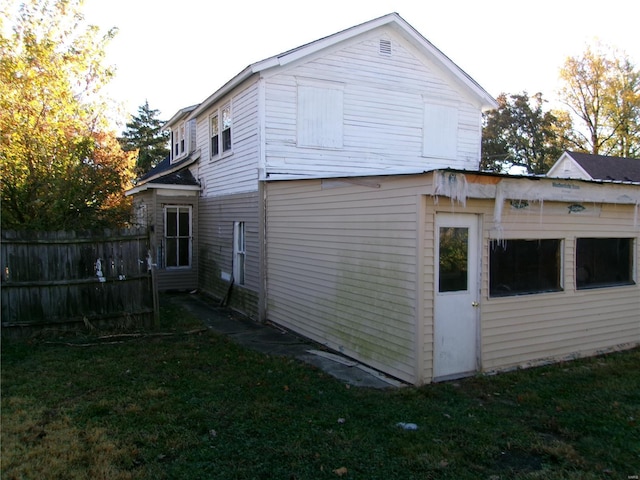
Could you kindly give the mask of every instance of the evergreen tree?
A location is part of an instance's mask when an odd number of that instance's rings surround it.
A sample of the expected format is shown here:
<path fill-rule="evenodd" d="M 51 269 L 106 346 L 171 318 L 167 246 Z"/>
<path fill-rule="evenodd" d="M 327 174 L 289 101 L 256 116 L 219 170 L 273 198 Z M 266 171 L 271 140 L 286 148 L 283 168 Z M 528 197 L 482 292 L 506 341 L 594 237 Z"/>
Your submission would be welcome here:
<path fill-rule="evenodd" d="M 131 121 L 126 124 L 126 129 L 119 141 L 124 151 L 137 151 L 138 155 L 136 163 L 136 174 L 139 176 L 148 172 L 169 155 L 168 142 L 168 133 L 161 130 L 164 121 L 158 119 L 159 110 L 149 108 L 148 100 L 138 108 L 138 115 L 133 117 Z"/>

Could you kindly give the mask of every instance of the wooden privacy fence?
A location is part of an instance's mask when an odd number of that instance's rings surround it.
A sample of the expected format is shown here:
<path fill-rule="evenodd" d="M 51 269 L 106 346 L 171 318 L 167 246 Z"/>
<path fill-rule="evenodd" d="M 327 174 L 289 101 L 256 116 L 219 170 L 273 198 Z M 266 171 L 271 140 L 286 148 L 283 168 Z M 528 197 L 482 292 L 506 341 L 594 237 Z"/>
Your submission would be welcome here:
<path fill-rule="evenodd" d="M 124 327 L 153 325 L 157 318 L 157 298 L 147 262 L 148 238 L 145 230 L 106 231 L 98 233 L 70 232 L 26 232 L 4 231 L 1 235 L 0 280 L 2 325 L 4 333 L 14 336 L 48 328 L 66 328 L 77 326 Z"/>

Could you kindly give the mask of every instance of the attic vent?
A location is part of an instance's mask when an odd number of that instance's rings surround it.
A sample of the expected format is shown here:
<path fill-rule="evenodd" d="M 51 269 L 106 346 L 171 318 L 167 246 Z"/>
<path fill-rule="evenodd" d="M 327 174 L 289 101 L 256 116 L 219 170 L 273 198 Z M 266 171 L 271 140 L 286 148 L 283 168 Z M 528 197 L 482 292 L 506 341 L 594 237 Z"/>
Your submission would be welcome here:
<path fill-rule="evenodd" d="M 381 39 L 379 43 L 379 52 L 382 54 L 387 55 L 391 55 L 391 40 Z"/>

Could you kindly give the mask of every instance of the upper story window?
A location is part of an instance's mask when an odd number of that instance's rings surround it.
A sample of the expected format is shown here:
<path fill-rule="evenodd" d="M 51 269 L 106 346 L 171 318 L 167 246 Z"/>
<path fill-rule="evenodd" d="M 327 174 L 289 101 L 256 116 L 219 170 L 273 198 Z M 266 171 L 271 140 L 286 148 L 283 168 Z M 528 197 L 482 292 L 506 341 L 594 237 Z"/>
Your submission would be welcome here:
<path fill-rule="evenodd" d="M 182 122 L 175 128 L 171 130 L 171 144 L 172 146 L 171 151 L 172 157 L 172 161 L 174 161 L 180 157 L 187 153 L 187 126 L 186 122 Z"/>
<path fill-rule="evenodd" d="M 427 157 L 434 157 L 451 159 L 457 157 L 458 135 L 458 109 L 456 104 L 425 98 L 424 103 L 423 146 L 423 155 Z"/>
<path fill-rule="evenodd" d="M 180 147 L 178 152 L 182 155 L 185 151 L 186 127 L 184 123 L 180 125 L 179 132 L 179 143 Z"/>
<path fill-rule="evenodd" d="M 222 154 L 232 151 L 232 116 L 231 105 L 227 104 L 222 108 L 214 112 L 210 117 L 210 141 L 211 157 L 214 158 Z"/>
<path fill-rule="evenodd" d="M 343 130 L 344 126 L 343 113 L 343 107 L 344 85 L 340 83 L 309 79 L 298 78 L 297 97 L 297 145 L 303 147 L 330 148 L 343 148 Z"/>

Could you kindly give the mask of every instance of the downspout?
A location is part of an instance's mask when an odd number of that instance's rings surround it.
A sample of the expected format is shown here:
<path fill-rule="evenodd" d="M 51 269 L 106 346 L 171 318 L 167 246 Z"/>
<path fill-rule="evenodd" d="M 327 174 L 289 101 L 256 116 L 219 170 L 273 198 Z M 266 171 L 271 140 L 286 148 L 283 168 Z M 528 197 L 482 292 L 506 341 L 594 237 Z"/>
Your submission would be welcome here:
<path fill-rule="evenodd" d="M 267 274 L 267 234 L 266 230 L 267 224 L 267 186 L 266 151 L 265 144 L 266 140 L 265 123 L 265 100 L 266 96 L 265 91 L 265 80 L 261 77 L 258 81 L 257 115 L 258 145 L 258 164 L 259 226 L 259 281 L 258 304 L 258 322 L 265 323 L 268 317 Z"/>
<path fill-rule="evenodd" d="M 414 384 L 419 386 L 425 384 L 425 324 L 424 301 L 424 284 L 425 238 L 426 196 L 420 193 L 416 197 L 416 251 L 415 255 L 416 275 L 414 327 L 415 368 L 414 377 Z"/>

